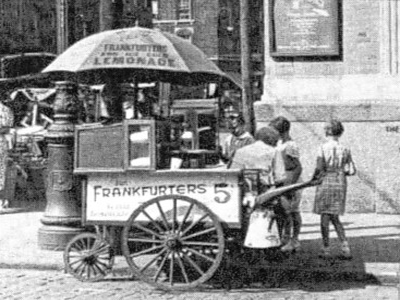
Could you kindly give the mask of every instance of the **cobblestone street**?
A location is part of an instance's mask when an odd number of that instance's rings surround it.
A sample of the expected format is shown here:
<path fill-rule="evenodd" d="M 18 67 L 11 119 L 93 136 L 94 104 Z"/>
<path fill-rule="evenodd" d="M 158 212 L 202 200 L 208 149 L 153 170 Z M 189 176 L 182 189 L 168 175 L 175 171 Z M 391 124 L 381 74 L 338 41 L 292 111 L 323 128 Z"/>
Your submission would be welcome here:
<path fill-rule="evenodd" d="M 366 285 L 362 282 L 342 281 L 335 281 L 334 285 L 326 281 L 318 281 L 308 280 L 302 284 L 298 282 L 286 283 L 279 288 L 250 288 L 227 291 L 219 289 L 210 289 L 185 292 L 168 293 L 156 290 L 146 284 L 124 277 L 117 278 L 113 277 L 100 282 L 90 283 L 81 282 L 70 276 L 60 271 L 48 271 L 5 269 L 0 269 L 0 299 L 22 299 L 26 300 L 35 299 L 57 300 L 76 299 L 105 299 L 109 300 L 120 299 L 158 299 L 162 300 L 167 299 L 181 300 L 188 299 L 204 300 L 217 299 L 241 300 L 262 299 L 314 299 L 329 300 L 338 299 L 342 300 L 353 299 L 382 299 L 395 300 L 399 299 L 397 287 L 393 286 L 386 286 Z"/>

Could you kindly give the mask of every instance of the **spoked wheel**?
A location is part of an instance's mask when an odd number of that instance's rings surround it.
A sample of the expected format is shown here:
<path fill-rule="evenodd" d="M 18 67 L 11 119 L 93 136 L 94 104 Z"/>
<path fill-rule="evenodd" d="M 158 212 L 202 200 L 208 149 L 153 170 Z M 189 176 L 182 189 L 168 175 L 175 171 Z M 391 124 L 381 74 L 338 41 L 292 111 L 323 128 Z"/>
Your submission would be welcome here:
<path fill-rule="evenodd" d="M 98 235 L 93 233 L 84 233 L 74 237 L 67 245 L 64 251 L 64 262 L 67 272 L 82 281 L 97 281 L 105 277 L 111 270 L 114 260 L 114 256 L 112 248 L 108 242 Z"/>
<path fill-rule="evenodd" d="M 138 278 L 160 289 L 189 289 L 209 280 L 220 265 L 224 252 L 225 243 L 222 226 L 215 214 L 203 204 L 189 197 L 174 195 L 168 195 L 155 198 L 143 204 L 134 211 L 124 227 L 122 238 L 122 247 L 123 253 L 134 274 Z"/>

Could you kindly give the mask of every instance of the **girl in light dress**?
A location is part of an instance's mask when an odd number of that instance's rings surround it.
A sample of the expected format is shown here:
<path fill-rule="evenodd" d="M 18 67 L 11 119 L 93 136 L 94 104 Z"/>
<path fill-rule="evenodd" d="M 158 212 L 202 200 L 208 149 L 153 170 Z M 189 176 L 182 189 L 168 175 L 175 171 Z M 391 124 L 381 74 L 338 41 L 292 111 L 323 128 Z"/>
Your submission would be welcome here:
<path fill-rule="evenodd" d="M 283 161 L 285 169 L 285 176 L 284 185 L 290 185 L 301 181 L 300 176 L 302 172 L 302 166 L 300 160 L 300 151 L 298 145 L 290 136 L 290 121 L 284 117 L 278 116 L 271 121 L 270 125 L 278 131 L 280 135 L 280 139 L 276 147 Z M 281 204 L 285 211 L 285 218 L 283 226 L 282 241 L 283 247 L 280 249 L 284 252 L 296 251 L 301 248 L 299 238 L 302 222 L 300 211 L 301 191 L 299 190 L 286 193 L 281 198 Z"/>

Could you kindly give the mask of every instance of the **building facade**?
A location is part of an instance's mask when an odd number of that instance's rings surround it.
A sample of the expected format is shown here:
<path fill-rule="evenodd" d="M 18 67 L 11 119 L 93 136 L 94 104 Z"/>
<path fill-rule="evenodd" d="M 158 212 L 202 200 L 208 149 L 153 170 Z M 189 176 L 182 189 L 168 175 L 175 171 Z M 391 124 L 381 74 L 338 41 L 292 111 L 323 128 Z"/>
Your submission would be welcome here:
<path fill-rule="evenodd" d="M 323 129 L 323 122 L 332 118 L 336 118 L 344 122 L 345 130 L 342 140 L 351 146 L 358 169 L 357 176 L 349 178 L 348 203 L 348 211 L 388 213 L 400 213 L 400 188 L 397 181 L 400 176 L 400 112 L 399 35 L 400 7 L 396 1 L 355 0 L 351 1 L 331 0 L 314 1 L 310 0 L 289 0 L 289 7 L 278 7 L 276 1 L 265 1 L 265 64 L 264 91 L 261 102 L 255 104 L 256 119 L 259 126 L 267 124 L 275 115 L 283 115 L 289 118 L 293 125 L 292 134 L 301 146 L 305 179 L 311 175 L 314 167 L 317 148 L 324 140 Z M 321 18 L 325 18 L 324 24 L 334 25 L 330 28 L 337 31 L 327 35 L 336 47 L 337 52 L 330 55 L 320 52 L 318 47 L 329 49 L 330 44 L 316 41 L 312 36 L 318 28 Z M 303 38 L 301 46 L 293 42 L 297 38 L 292 36 L 292 44 L 287 43 L 285 33 L 279 32 L 279 19 L 286 20 L 292 27 L 292 31 Z M 313 199 L 313 188 L 303 191 L 303 209 L 311 210 Z M 320 18 L 310 11 L 322 13 Z M 307 50 L 311 50 L 316 55 L 308 55 Z M 286 50 L 276 55 L 280 48 Z M 303 7 L 306 13 L 299 12 Z"/>
<path fill-rule="evenodd" d="M 224 71 L 229 73 L 239 84 L 241 81 L 241 68 L 240 21 L 240 0 L 160 0 L 158 1 L 153 1 L 153 12 L 157 12 L 153 21 L 154 26 L 164 31 L 171 32 L 188 39 L 197 46 Z M 263 37 L 264 5 L 262 0 L 249 1 L 250 18 L 249 25 L 250 47 L 252 66 L 252 79 L 256 85 L 262 82 L 263 71 L 264 39 Z"/>
<path fill-rule="evenodd" d="M 24 52 L 45 52 L 56 53 L 57 47 L 56 24 L 56 2 L 47 0 L 2 0 L 0 3 L 0 54 L 12 54 Z"/>

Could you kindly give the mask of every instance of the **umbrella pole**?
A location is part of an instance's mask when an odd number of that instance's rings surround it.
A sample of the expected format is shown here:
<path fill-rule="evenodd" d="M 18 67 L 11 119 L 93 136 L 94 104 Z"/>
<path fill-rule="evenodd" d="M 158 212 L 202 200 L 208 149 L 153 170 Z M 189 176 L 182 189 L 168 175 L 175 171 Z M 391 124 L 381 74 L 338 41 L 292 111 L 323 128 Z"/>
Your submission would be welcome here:
<path fill-rule="evenodd" d="M 37 124 L 38 108 L 38 103 L 36 98 L 35 96 L 35 101 L 33 107 L 32 116 L 32 120 L 31 124 L 32 126 L 36 126 Z"/>
<path fill-rule="evenodd" d="M 134 115 L 134 119 L 138 119 L 138 91 L 139 93 L 138 84 L 136 78 L 134 78 L 134 88 L 133 103 Z"/>
<path fill-rule="evenodd" d="M 220 129 L 221 123 L 221 118 L 220 120 L 221 115 L 221 111 L 222 101 L 221 103 L 222 94 L 221 90 L 222 84 L 222 78 L 220 78 L 218 83 L 217 92 L 218 90 L 217 99 L 217 109 L 216 113 L 217 121 L 217 129 L 216 127 L 217 132 L 216 137 L 217 135 L 216 148 L 219 152 L 220 142 L 220 135 L 221 127 Z"/>

